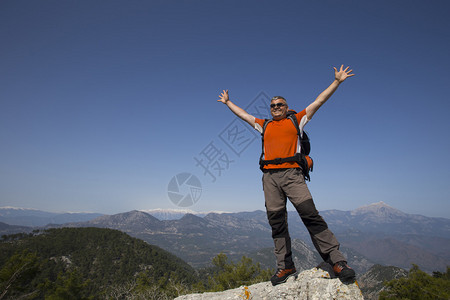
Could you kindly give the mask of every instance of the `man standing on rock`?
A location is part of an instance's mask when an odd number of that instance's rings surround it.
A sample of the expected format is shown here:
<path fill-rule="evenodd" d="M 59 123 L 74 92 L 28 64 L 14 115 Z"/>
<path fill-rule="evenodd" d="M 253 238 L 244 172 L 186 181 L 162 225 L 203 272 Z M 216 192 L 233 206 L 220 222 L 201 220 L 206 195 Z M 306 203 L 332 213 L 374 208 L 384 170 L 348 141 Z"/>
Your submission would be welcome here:
<path fill-rule="evenodd" d="M 271 281 L 273 285 L 284 283 L 289 277 L 297 273 L 292 259 L 291 242 L 288 230 L 286 203 L 288 198 L 297 210 L 311 237 L 313 244 L 325 262 L 331 263 L 335 273 L 342 281 L 351 282 L 355 280 L 355 272 L 347 264 L 346 259 L 339 250 L 339 244 L 333 233 L 329 230 L 327 225 L 316 209 L 315 205 L 306 183 L 300 164 L 296 161 L 273 160 L 294 157 L 299 147 L 298 132 L 293 122 L 287 116 L 289 109 L 286 99 L 280 96 L 273 97 L 270 104 L 272 120 L 263 130 L 265 120 L 256 118 L 229 100 L 228 90 L 224 90 L 217 101 L 224 103 L 236 115 L 263 134 L 264 147 L 263 151 L 265 160 L 274 162 L 263 166 L 263 185 L 267 215 L 275 245 L 275 254 L 277 261 L 277 272 L 272 276 Z M 342 65 L 339 71 L 334 67 L 335 78 L 331 85 L 327 88 L 305 109 L 295 115 L 300 128 L 300 132 L 303 133 L 303 127 L 308 123 L 319 108 L 326 102 L 339 86 L 343 82 L 349 77 L 353 76 L 352 71 Z"/>

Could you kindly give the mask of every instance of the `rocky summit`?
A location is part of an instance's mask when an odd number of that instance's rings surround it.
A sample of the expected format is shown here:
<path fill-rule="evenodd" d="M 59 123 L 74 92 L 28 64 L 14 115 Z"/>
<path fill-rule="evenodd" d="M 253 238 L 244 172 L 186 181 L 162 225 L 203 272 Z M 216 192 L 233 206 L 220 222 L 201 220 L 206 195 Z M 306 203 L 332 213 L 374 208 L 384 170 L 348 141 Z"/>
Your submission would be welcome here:
<path fill-rule="evenodd" d="M 301 272 L 296 278 L 293 277 L 289 278 L 286 283 L 274 286 L 269 282 L 258 283 L 250 286 L 242 286 L 238 288 L 220 292 L 212 292 L 200 294 L 194 294 L 186 295 L 175 298 L 177 300 L 232 300 L 236 299 L 259 300 L 275 300 L 287 299 L 292 300 L 296 299 L 301 300 L 316 300 L 339 299 L 344 299 L 353 300 L 364 299 L 357 283 L 347 284 L 342 283 L 339 279 L 331 279 L 329 273 L 320 269 L 315 268 Z"/>

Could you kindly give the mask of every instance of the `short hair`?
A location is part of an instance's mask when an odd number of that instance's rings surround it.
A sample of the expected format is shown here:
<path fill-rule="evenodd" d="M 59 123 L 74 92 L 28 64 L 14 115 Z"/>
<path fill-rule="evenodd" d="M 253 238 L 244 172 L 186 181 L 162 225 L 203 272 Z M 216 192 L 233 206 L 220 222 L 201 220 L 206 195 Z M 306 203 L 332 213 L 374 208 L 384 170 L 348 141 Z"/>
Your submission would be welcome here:
<path fill-rule="evenodd" d="M 284 100 L 285 103 L 287 103 L 286 99 L 284 97 L 280 96 L 274 96 L 273 98 L 272 96 L 271 102 L 275 100 L 280 100 L 278 99 Z"/>
<path fill-rule="evenodd" d="M 282 100 L 286 101 L 286 99 L 284 97 L 280 96 L 276 96 L 272 97 L 271 101 L 274 100 L 282 99 Z"/>

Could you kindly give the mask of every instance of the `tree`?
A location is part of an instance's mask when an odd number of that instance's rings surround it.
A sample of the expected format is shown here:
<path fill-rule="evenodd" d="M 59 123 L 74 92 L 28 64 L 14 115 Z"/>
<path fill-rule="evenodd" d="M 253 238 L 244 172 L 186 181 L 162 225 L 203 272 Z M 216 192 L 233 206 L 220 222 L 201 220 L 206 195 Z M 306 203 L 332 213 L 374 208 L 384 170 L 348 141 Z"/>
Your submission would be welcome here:
<path fill-rule="evenodd" d="M 91 281 L 87 280 L 84 280 L 76 270 L 68 273 L 60 273 L 57 278 L 56 282 L 51 282 L 47 280 L 45 284 L 45 300 L 81 300 L 92 299 L 93 296 L 88 297 L 88 287 Z"/>
<path fill-rule="evenodd" d="M 390 281 L 385 284 L 385 290 L 380 293 L 379 298 L 380 300 L 391 299 L 402 299 L 421 300 L 450 299 L 450 267 L 447 267 L 447 272 L 445 273 L 435 272 L 435 276 L 432 276 L 420 270 L 417 265 L 413 265 L 406 278 L 401 278 Z"/>
<path fill-rule="evenodd" d="M 235 288 L 244 285 L 249 285 L 264 281 L 269 280 L 272 270 L 262 270 L 260 264 L 254 264 L 251 258 L 243 256 L 240 262 L 237 263 L 229 262 L 227 257 L 223 252 L 214 257 L 212 260 L 214 267 L 213 275 L 208 278 L 208 285 L 212 291 L 221 291 L 228 289 Z"/>
<path fill-rule="evenodd" d="M 39 271 L 40 262 L 36 254 L 25 250 L 10 257 L 9 259 L 0 270 L 0 299 L 6 299 L 10 298 L 17 299 L 21 298 L 22 299 L 29 298 L 38 293 L 37 289 L 31 292 L 26 288 L 29 288 L 30 283 L 35 277 Z"/>

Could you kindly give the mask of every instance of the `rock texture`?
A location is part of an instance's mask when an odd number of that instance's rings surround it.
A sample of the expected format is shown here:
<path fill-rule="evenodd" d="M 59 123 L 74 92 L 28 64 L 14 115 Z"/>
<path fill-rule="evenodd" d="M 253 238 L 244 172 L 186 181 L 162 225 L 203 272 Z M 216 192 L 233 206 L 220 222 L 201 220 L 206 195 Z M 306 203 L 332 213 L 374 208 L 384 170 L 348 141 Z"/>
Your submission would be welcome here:
<path fill-rule="evenodd" d="M 301 300 L 307 300 L 345 299 L 352 300 L 364 299 L 357 283 L 350 284 L 346 285 L 338 279 L 331 279 L 329 273 L 320 269 L 315 268 L 301 272 L 296 278 L 292 277 L 285 283 L 273 287 L 270 282 L 265 282 L 252 285 L 247 287 L 243 286 L 238 288 L 221 292 L 212 293 L 194 294 L 186 295 L 175 298 L 177 300 L 227 300 L 240 299 L 255 300 L 259 299 L 264 300 L 287 299 L 292 300 L 296 299 Z"/>

